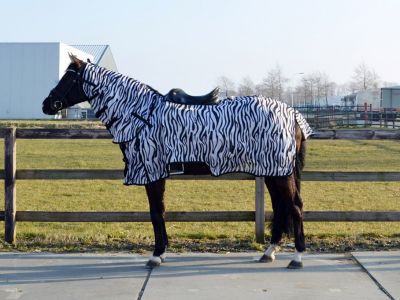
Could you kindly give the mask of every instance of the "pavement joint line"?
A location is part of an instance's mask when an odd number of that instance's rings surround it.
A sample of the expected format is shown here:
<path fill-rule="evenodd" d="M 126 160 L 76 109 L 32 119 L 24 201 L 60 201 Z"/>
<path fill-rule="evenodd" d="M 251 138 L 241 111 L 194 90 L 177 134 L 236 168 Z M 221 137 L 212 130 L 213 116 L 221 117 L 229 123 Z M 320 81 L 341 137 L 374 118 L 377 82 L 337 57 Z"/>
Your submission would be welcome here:
<path fill-rule="evenodd" d="M 355 261 L 372 280 L 377 286 L 388 298 L 392 300 L 396 300 L 383 286 L 365 267 L 361 263 L 352 253 L 351 255 L 352 259 Z"/>
<path fill-rule="evenodd" d="M 152 268 L 149 268 L 146 278 L 138 295 L 138 296 L 137 300 L 141 300 L 146 288 L 148 282 L 150 278 L 151 274 L 153 270 L 153 266 Z"/>

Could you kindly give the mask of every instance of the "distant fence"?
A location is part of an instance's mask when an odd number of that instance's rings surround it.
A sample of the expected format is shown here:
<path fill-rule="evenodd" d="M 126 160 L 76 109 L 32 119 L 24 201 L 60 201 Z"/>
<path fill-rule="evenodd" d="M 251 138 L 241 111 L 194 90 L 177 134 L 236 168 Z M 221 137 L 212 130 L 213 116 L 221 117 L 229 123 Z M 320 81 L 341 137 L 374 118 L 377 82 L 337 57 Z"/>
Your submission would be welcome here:
<path fill-rule="evenodd" d="M 373 127 L 396 128 L 400 128 L 400 108 L 373 108 L 372 105 L 363 105 L 361 106 L 330 106 L 322 107 L 302 106 L 296 107 L 305 117 L 312 127 L 316 129 L 344 127 L 350 128 L 351 127 Z"/>
<path fill-rule="evenodd" d="M 74 180 L 97 179 L 123 179 L 123 170 L 17 170 L 16 165 L 17 160 L 16 139 L 110 139 L 110 135 L 106 130 L 52 129 L 26 129 L 4 128 L 0 130 L 0 138 L 4 138 L 5 158 L 4 170 L 0 170 L 0 179 L 4 179 L 5 185 L 5 210 L 0 212 L 0 221 L 5 221 L 5 242 L 14 243 L 16 236 L 16 221 L 43 222 L 150 222 L 150 216 L 148 212 L 58 212 L 36 211 L 17 211 L 16 186 L 16 180 L 35 180 L 39 179 L 54 180 L 61 179 Z M 264 189 L 264 178 L 241 174 L 230 174 L 219 177 L 184 175 L 174 176 L 170 179 L 223 180 L 255 180 L 255 211 L 218 211 L 196 212 L 166 212 L 166 221 L 185 222 L 232 221 L 255 221 L 256 240 L 260 243 L 264 242 L 264 235 L 265 221 L 271 219 L 271 212 L 265 212 Z M 350 221 L 400 221 L 400 211 L 305 211 L 304 216 L 305 221 L 333 221 L 337 222 Z M 400 181 L 400 172 L 304 172 L 302 180 L 309 181 Z M 400 140 L 400 131 L 348 130 L 320 130 L 315 133 L 312 139 L 363 139 L 378 140 L 383 139 Z"/>

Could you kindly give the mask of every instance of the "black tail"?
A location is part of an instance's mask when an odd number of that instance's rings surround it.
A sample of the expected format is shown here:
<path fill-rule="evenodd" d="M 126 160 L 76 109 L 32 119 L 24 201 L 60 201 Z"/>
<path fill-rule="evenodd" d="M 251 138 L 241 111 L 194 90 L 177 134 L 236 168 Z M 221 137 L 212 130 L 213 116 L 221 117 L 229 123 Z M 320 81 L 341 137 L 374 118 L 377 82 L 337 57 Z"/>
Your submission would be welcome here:
<path fill-rule="evenodd" d="M 306 148 L 306 142 L 300 128 L 299 128 L 295 130 L 300 132 L 296 132 L 296 144 L 300 143 L 301 144 L 297 147 L 296 147 L 295 168 L 294 172 L 297 190 L 299 194 L 300 193 L 301 187 L 301 182 L 302 172 L 304 168 L 305 164 Z"/>
<path fill-rule="evenodd" d="M 303 134 L 297 125 L 296 132 L 296 144 L 299 146 L 296 149 L 296 163 L 294 172 L 296 188 L 294 200 L 294 212 L 290 215 L 292 216 L 290 224 L 295 232 L 294 233 L 296 237 L 296 249 L 299 251 L 303 251 L 305 248 L 304 240 L 303 221 L 303 203 L 302 199 L 300 195 L 301 185 L 301 177 L 305 164 L 306 146 L 306 142 Z M 294 228 L 294 223 L 296 225 Z M 297 143 L 301 143 L 299 145 Z"/>
<path fill-rule="evenodd" d="M 304 167 L 305 163 L 306 145 L 305 140 L 300 128 L 296 125 L 296 145 L 295 166 L 293 174 L 293 179 L 287 178 L 288 179 L 279 178 L 271 179 L 266 181 L 271 197 L 274 214 L 273 215 L 273 219 L 271 225 L 272 232 L 282 232 L 292 236 L 294 232 L 294 222 L 298 223 L 302 222 L 303 210 L 303 203 L 300 196 L 301 180 L 302 171 Z M 295 191 L 289 182 L 294 179 L 296 188 Z M 287 197 L 280 197 L 284 194 Z"/>

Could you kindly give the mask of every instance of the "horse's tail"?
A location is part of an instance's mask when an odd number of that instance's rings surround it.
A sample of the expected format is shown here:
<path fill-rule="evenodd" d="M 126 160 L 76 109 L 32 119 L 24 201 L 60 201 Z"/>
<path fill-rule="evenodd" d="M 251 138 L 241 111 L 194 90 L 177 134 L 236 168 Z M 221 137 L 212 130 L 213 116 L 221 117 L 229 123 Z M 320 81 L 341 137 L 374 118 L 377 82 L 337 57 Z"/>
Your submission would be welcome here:
<path fill-rule="evenodd" d="M 302 131 L 298 124 L 296 124 L 296 133 L 295 131 L 296 147 L 295 166 L 294 173 L 296 184 L 297 192 L 300 193 L 301 187 L 301 180 L 302 172 L 304 168 L 305 164 L 306 148 L 306 140 Z"/>
<path fill-rule="evenodd" d="M 288 201 L 289 199 L 285 201 L 280 201 L 280 197 L 276 194 L 280 192 L 269 186 L 270 193 L 275 193 L 276 197 L 271 197 L 273 202 L 273 208 L 274 214 L 270 229 L 274 230 L 274 227 L 279 228 L 284 233 L 288 234 L 289 236 L 293 236 L 294 232 L 294 222 L 298 224 L 302 222 L 303 214 L 303 203 L 300 196 L 301 180 L 302 171 L 305 163 L 306 145 L 304 136 L 300 128 L 296 123 L 296 130 L 295 134 L 296 144 L 295 167 L 292 175 L 293 179 L 288 179 L 289 181 L 295 179 L 295 190 L 287 191 L 292 198 L 292 201 Z M 290 190 L 290 184 L 285 187 Z"/>
<path fill-rule="evenodd" d="M 301 129 L 297 123 L 296 126 L 296 136 L 295 134 L 296 142 L 296 153 L 295 160 L 294 177 L 296 188 L 294 192 L 294 202 L 289 209 L 287 228 L 288 228 L 288 234 L 291 235 L 294 233 L 294 223 L 296 223 L 298 227 L 301 227 L 301 232 L 303 231 L 302 227 L 303 219 L 303 203 L 302 199 L 300 195 L 301 185 L 301 180 L 302 172 L 304 168 L 305 164 L 306 146 L 306 140 L 304 135 Z"/>

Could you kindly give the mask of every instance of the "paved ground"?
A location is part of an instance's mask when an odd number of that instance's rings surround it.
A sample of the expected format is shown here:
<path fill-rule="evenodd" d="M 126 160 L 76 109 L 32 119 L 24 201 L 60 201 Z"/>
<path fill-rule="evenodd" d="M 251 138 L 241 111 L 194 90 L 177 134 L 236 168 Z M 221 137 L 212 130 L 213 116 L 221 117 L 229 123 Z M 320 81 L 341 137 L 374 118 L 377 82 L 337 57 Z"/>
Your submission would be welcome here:
<path fill-rule="evenodd" d="M 281 253 L 273 264 L 257 264 L 256 259 L 260 257 L 261 253 L 219 254 L 170 254 L 163 266 L 150 271 L 143 268 L 147 257 L 128 254 L 90 254 L 0 253 L 0 299 L 42 300 L 53 299 L 83 300 L 98 299 L 191 299 L 308 299 L 400 299 L 400 251 L 390 252 L 359 252 L 351 254 L 310 254 L 304 256 L 304 270 L 289 270 L 285 268 L 291 257 L 288 253 Z"/>
<path fill-rule="evenodd" d="M 383 290 L 394 298 L 396 299 L 400 299 L 400 251 L 391 251 L 389 252 L 357 252 L 353 253 L 354 258 L 371 277 L 377 284 Z"/>

